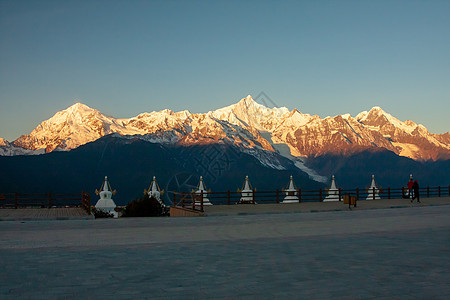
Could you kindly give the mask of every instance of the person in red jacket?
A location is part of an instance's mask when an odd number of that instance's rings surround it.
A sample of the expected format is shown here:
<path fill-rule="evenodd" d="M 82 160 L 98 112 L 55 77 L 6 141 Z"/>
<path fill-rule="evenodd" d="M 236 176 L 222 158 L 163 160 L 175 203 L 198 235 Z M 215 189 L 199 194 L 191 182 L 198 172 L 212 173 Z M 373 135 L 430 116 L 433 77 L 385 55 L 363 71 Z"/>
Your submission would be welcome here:
<path fill-rule="evenodd" d="M 410 178 L 410 180 L 407 185 L 409 191 L 408 196 L 408 198 L 413 198 L 413 196 L 412 192 L 414 183 L 412 178 Z"/>

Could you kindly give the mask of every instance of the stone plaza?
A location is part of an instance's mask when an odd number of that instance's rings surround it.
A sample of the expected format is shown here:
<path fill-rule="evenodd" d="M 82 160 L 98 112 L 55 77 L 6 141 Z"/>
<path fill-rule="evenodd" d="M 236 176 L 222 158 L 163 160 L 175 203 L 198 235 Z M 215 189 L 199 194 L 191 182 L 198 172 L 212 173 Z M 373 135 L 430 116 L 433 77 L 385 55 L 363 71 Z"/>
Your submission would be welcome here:
<path fill-rule="evenodd" d="M 219 215 L 193 218 L 128 218 L 87 220 L 0 221 L 0 261 L 2 268 L 0 279 L 0 299 L 450 299 L 450 204 L 434 205 L 415 205 L 375 209 L 267 213 Z"/>

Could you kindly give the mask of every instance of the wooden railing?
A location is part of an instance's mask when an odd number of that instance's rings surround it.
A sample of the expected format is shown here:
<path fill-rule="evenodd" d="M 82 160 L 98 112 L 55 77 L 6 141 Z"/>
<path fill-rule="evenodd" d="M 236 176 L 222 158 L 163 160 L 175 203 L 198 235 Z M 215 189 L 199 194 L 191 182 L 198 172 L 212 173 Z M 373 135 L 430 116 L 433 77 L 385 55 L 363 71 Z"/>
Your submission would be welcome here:
<path fill-rule="evenodd" d="M 88 213 L 90 213 L 90 195 L 84 191 L 80 194 L 76 194 L 46 193 L 0 193 L 0 208 L 46 208 L 69 207 L 81 207 Z"/>
<path fill-rule="evenodd" d="M 391 188 L 389 187 L 385 189 L 381 188 L 363 189 L 358 188 L 354 189 L 343 189 L 339 188 L 335 195 L 331 198 L 326 199 L 329 195 L 327 190 L 322 189 L 316 190 L 307 190 L 297 189 L 294 195 L 296 198 L 295 202 L 301 203 L 304 202 L 321 202 L 329 200 L 343 201 L 344 195 L 355 196 L 357 201 L 364 200 L 374 200 L 379 198 L 384 199 L 397 199 L 402 198 L 408 194 L 408 189 L 404 187 L 400 188 Z M 230 205 L 243 203 L 241 200 L 242 192 L 232 192 L 228 190 L 225 192 L 218 192 L 198 193 L 193 192 L 189 193 L 177 192 L 173 192 L 173 206 L 180 206 L 200 211 L 204 211 L 205 202 L 202 198 L 207 198 L 212 205 Z M 253 189 L 250 201 L 245 201 L 245 203 L 283 203 L 287 192 L 281 190 L 269 191 L 260 191 Z M 450 196 L 450 186 L 446 187 L 439 187 L 427 187 L 419 189 L 420 197 L 424 198 L 431 197 L 445 197 Z"/>
<path fill-rule="evenodd" d="M 90 194 L 84 191 L 82 191 L 82 195 L 81 206 L 89 215 L 91 212 L 91 199 Z"/>

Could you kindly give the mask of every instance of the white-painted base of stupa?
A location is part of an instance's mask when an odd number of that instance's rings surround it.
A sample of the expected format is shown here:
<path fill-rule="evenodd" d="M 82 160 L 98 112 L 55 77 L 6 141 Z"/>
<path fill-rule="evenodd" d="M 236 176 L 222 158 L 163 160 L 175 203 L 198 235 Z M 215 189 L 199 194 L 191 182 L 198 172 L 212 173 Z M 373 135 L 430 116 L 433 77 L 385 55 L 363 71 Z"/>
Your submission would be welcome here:
<path fill-rule="evenodd" d="M 209 205 L 213 205 L 209 200 L 208 198 L 203 198 L 203 205 L 205 206 Z M 201 206 L 201 200 L 199 199 L 195 201 L 195 205 L 197 206 Z"/>
<path fill-rule="evenodd" d="M 118 218 L 118 212 L 115 211 L 116 206 L 113 200 L 111 199 L 99 199 L 96 205 L 95 206 L 96 209 L 99 210 L 113 214 L 114 218 Z"/>
<path fill-rule="evenodd" d="M 254 202 L 253 195 L 253 191 L 251 190 L 244 190 L 241 192 L 242 196 L 239 201 L 238 204 L 256 204 L 256 202 Z"/>
<path fill-rule="evenodd" d="M 339 201 L 339 190 L 329 190 L 329 194 L 328 196 L 324 198 L 323 202 Z"/>
<path fill-rule="evenodd" d="M 298 196 L 286 196 L 282 202 L 280 202 L 284 204 L 287 203 L 299 203 L 299 199 Z"/>
<path fill-rule="evenodd" d="M 375 196 L 374 198 L 373 193 L 372 191 L 368 192 L 368 195 L 366 199 L 364 200 L 379 200 L 381 199 L 378 193 L 378 190 L 375 190 Z"/>

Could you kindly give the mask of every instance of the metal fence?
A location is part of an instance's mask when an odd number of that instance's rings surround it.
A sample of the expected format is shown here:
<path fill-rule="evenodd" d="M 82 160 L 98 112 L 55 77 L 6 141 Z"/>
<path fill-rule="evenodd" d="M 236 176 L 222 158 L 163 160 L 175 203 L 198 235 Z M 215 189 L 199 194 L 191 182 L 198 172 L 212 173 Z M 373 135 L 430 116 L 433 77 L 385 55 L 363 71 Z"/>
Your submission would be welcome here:
<path fill-rule="evenodd" d="M 387 189 L 379 188 L 371 188 L 362 189 L 358 188 L 352 189 L 339 189 L 332 191 L 326 189 L 312 190 L 305 190 L 299 189 L 289 192 L 284 190 L 266 191 L 259 191 L 255 189 L 249 192 L 243 197 L 242 191 L 232 192 L 228 190 L 225 192 L 193 192 L 189 193 L 177 192 L 173 192 L 173 206 L 179 206 L 200 211 L 204 211 L 204 207 L 208 205 L 232 205 L 244 203 L 262 204 L 267 203 L 291 203 L 335 201 L 343 201 L 345 195 L 356 197 L 357 201 L 365 200 L 386 199 L 395 199 L 411 197 L 407 188 L 392 188 L 388 187 Z M 420 197 L 437 197 L 450 196 L 450 186 L 446 187 L 436 186 L 438 187 L 430 187 L 419 188 Z M 284 200 L 289 195 L 289 200 Z"/>

